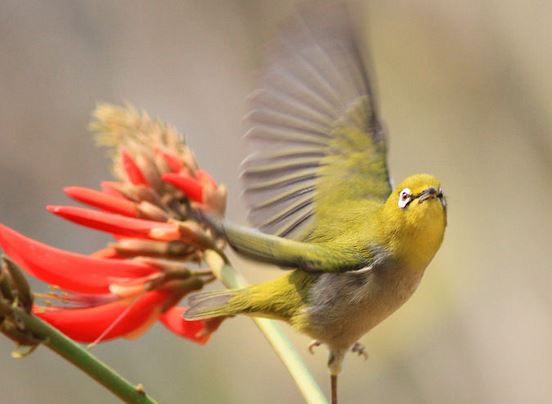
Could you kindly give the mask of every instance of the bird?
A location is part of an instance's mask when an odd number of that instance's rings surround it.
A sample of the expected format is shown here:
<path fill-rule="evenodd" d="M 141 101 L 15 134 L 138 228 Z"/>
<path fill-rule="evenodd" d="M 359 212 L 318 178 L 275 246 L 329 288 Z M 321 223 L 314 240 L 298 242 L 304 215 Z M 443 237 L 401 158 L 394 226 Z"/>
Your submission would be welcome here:
<path fill-rule="evenodd" d="M 347 8 L 342 3 L 300 4 L 290 21 L 283 25 L 273 41 L 267 45 L 265 66 L 258 87 L 249 98 L 251 107 L 245 119 L 248 127 L 245 137 L 251 152 L 242 164 L 243 193 L 249 209 L 250 228 L 223 222 L 216 225 L 231 247 L 240 254 L 254 260 L 279 266 L 287 272 L 275 279 L 240 289 L 202 292 L 191 296 L 185 318 L 192 319 L 246 315 L 282 320 L 313 339 L 309 350 L 324 343 L 329 349 L 328 367 L 331 378 L 332 402 L 337 403 L 337 380 L 346 353 L 350 351 L 366 356 L 359 339 L 403 305 L 415 291 L 427 267 L 442 243 L 447 221 L 447 204 L 439 180 L 428 174 L 412 175 L 393 188 L 387 164 L 386 130 L 381 122 L 358 34 Z"/>

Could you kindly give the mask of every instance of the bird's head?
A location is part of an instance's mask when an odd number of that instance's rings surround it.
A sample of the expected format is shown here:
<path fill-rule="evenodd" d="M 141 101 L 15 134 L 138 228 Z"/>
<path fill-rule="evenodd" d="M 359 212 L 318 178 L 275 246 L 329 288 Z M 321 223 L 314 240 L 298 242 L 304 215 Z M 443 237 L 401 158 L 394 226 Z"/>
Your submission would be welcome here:
<path fill-rule="evenodd" d="M 386 204 L 394 208 L 395 211 L 406 217 L 411 217 L 415 220 L 420 220 L 427 215 L 431 216 L 436 215 L 441 216 L 446 213 L 446 200 L 441 188 L 440 182 L 434 177 L 428 174 L 417 174 L 407 178 L 397 186 L 395 190 L 390 196 Z"/>
<path fill-rule="evenodd" d="M 387 200 L 384 207 L 384 225 L 388 230 L 387 234 L 396 240 L 401 240 L 396 247 L 409 255 L 433 256 L 441 243 L 446 225 L 446 200 L 441 188 L 440 182 L 433 176 L 426 174 L 418 174 L 409 177 L 399 184 Z"/>

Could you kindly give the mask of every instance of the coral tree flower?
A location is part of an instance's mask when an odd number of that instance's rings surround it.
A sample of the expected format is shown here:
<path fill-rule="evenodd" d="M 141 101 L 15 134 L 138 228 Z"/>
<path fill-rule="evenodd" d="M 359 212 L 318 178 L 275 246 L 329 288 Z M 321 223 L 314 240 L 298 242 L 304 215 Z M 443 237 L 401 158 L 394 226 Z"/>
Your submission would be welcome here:
<path fill-rule="evenodd" d="M 223 241 L 217 239 L 200 219 L 199 209 L 222 217 L 225 208 L 226 190 L 198 167 L 191 152 L 175 129 L 129 107 L 102 105 L 96 109 L 91 129 L 97 133 L 100 143 L 110 147 L 113 153 L 115 182 L 103 182 L 100 191 L 76 186 L 64 188 L 67 195 L 93 209 L 70 206 L 48 206 L 49 211 L 65 219 L 90 228 L 112 234 L 116 240 L 109 246 L 90 255 L 72 253 L 52 247 L 26 237 L 0 224 L 0 247 L 26 272 L 55 287 L 53 292 L 40 295 L 49 305 L 33 305 L 32 309 L 35 314 L 77 341 L 95 343 L 120 337 L 133 338 L 142 334 L 158 320 L 175 334 L 202 344 L 207 340 L 223 319 L 192 321 L 182 319 L 186 307 L 175 307 L 183 297 L 216 279 L 210 271 L 201 269 L 203 250 L 210 248 L 221 248 Z"/>

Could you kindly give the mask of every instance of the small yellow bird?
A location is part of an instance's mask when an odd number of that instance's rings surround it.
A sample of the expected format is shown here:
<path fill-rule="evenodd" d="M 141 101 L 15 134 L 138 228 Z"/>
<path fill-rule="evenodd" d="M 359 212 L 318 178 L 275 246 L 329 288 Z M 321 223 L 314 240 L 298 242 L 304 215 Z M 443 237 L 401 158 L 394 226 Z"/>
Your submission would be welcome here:
<path fill-rule="evenodd" d="M 358 339 L 400 307 L 415 291 L 427 266 L 441 245 L 446 225 L 446 202 L 438 180 L 427 174 L 412 175 L 392 191 L 387 167 L 385 137 L 377 112 L 374 98 L 348 13 L 342 5 L 333 3 L 322 7 L 303 7 L 268 49 L 268 64 L 259 89 L 251 96 L 252 108 L 247 120 L 251 125 L 246 135 L 254 150 L 243 164 L 244 193 L 250 208 L 250 221 L 263 232 L 226 224 L 220 226 L 230 245 L 238 252 L 251 258 L 294 270 L 274 280 L 240 289 L 200 293 L 190 298 L 190 308 L 184 317 L 194 319 L 243 314 L 283 320 L 314 339 L 311 347 L 326 343 L 330 351 L 328 366 L 332 377 L 332 395 L 335 399 L 335 386 L 345 353 L 350 350 L 365 355 Z"/>

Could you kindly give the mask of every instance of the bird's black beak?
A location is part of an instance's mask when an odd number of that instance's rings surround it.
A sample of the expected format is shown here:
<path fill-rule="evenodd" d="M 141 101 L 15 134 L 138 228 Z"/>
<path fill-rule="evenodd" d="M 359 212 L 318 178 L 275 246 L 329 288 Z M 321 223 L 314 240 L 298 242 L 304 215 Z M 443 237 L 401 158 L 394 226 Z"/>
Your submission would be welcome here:
<path fill-rule="evenodd" d="M 418 197 L 420 203 L 425 201 L 426 200 L 434 199 L 437 195 L 438 191 L 435 188 L 431 187 L 430 187 L 420 193 Z"/>

